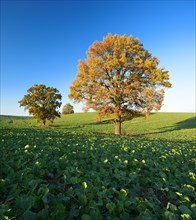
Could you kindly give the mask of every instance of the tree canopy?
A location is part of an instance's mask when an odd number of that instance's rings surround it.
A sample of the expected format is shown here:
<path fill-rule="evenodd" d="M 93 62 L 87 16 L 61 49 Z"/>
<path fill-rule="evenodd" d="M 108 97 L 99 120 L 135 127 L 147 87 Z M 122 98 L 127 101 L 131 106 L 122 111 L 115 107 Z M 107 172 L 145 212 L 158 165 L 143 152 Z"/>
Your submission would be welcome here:
<path fill-rule="evenodd" d="M 63 107 L 62 114 L 70 114 L 74 113 L 73 106 L 69 103 L 65 104 Z"/>
<path fill-rule="evenodd" d="M 70 87 L 70 91 L 69 98 L 73 99 L 76 102 L 84 102 L 87 110 L 91 108 L 98 112 L 99 115 L 111 114 L 115 115 L 115 134 L 121 134 L 121 124 L 123 117 L 127 112 L 134 115 L 144 102 L 142 94 L 145 88 L 167 88 L 171 87 L 169 80 L 169 73 L 162 67 L 158 67 L 159 62 L 158 58 L 153 56 L 148 50 L 144 49 L 143 45 L 139 41 L 139 39 L 124 35 L 124 36 L 108 34 L 101 42 L 95 41 L 89 48 L 87 52 L 87 59 L 79 61 L 77 75 Z"/>
<path fill-rule="evenodd" d="M 60 117 L 60 113 L 58 110 L 62 104 L 61 101 L 62 96 L 61 95 L 57 89 L 52 87 L 46 87 L 46 85 L 42 84 L 35 84 L 35 85 L 31 87 L 27 90 L 27 94 L 19 101 L 20 107 L 22 106 L 26 108 L 24 109 L 29 111 L 29 114 L 33 115 L 37 122 L 42 122 L 45 126 L 46 124 L 47 119 L 48 120 L 52 122 L 56 117 Z"/>
<path fill-rule="evenodd" d="M 150 112 L 154 110 L 157 111 L 161 109 L 163 103 L 164 97 L 165 92 L 164 89 L 160 89 L 152 88 L 146 87 L 141 94 L 142 100 L 141 107 L 141 111 L 145 113 L 145 116 L 147 120 L 150 116 Z"/>

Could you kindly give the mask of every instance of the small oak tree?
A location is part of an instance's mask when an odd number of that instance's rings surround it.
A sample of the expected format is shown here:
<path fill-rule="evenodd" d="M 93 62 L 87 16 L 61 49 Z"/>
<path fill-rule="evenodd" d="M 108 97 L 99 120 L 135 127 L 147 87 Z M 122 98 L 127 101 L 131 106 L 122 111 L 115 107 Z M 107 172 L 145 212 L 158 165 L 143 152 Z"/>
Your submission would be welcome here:
<path fill-rule="evenodd" d="M 145 87 L 171 87 L 168 71 L 158 67 L 159 62 L 158 58 L 152 56 L 150 52 L 144 49 L 142 44 L 139 42 L 138 38 L 129 37 L 117 35 L 108 34 L 103 40 L 102 42 L 94 42 L 87 51 L 87 57 L 84 61 L 80 60 L 78 66 L 78 72 L 75 79 L 70 87 L 70 91 L 69 98 L 73 99 L 76 102 L 84 102 L 87 110 L 91 108 L 98 112 L 99 115 L 103 115 L 109 113 L 115 114 L 115 118 L 114 122 L 115 126 L 115 134 L 120 135 L 121 133 L 121 123 L 125 114 L 128 112 L 133 115 L 138 112 L 139 107 L 141 106 L 142 100 L 141 94 Z"/>
<path fill-rule="evenodd" d="M 141 98 L 142 102 L 141 105 L 141 109 L 145 114 L 145 118 L 148 119 L 149 119 L 150 115 L 150 112 L 154 110 L 157 111 L 161 109 L 163 103 L 164 97 L 165 92 L 164 89 L 158 89 L 157 91 L 156 87 L 153 88 L 145 87 L 141 94 Z"/>
<path fill-rule="evenodd" d="M 69 103 L 68 103 L 64 105 L 62 112 L 62 114 L 70 114 L 74 113 L 73 106 Z"/>
<path fill-rule="evenodd" d="M 52 122 L 56 117 L 60 117 L 60 113 L 58 110 L 62 104 L 61 101 L 62 96 L 61 95 L 57 89 L 52 87 L 46 87 L 46 85 L 42 84 L 35 84 L 35 85 L 31 87 L 27 90 L 27 94 L 19 101 L 20 105 L 21 106 L 19 107 L 24 106 L 26 111 L 28 108 L 29 114 L 32 114 L 39 124 L 41 121 L 45 127 L 46 124 L 47 119 L 48 120 Z"/>

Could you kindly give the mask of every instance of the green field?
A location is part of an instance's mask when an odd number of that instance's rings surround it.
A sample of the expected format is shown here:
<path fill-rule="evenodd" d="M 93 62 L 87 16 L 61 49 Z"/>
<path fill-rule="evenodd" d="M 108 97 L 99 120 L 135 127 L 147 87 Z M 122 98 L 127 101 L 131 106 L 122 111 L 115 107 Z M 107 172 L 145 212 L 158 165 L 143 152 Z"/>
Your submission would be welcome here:
<path fill-rule="evenodd" d="M 96 113 L 77 113 L 71 115 L 67 115 L 55 121 L 51 128 L 39 128 L 31 117 L 0 116 L 0 130 L 1 142 L 0 153 L 1 157 L 0 164 L 0 219 L 80 219 L 84 220 L 95 219 L 153 219 L 196 219 L 195 189 L 196 177 L 195 169 L 196 161 L 196 149 L 195 145 L 196 131 L 196 119 L 194 113 L 152 113 L 150 120 L 145 120 L 142 116 L 123 123 L 123 135 L 119 137 L 114 135 L 114 126 L 111 118 L 106 118 L 101 121 L 95 121 Z"/>

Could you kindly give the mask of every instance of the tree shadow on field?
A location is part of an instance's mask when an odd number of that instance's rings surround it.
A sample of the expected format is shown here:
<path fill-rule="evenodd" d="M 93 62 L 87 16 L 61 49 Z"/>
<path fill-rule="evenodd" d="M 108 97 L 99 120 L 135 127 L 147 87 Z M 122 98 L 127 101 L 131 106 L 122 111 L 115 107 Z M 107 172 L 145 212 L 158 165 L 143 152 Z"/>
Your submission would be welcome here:
<path fill-rule="evenodd" d="M 99 125 L 112 124 L 114 120 L 115 119 L 109 119 L 105 120 L 101 120 L 93 122 L 91 122 L 84 125 Z"/>
<path fill-rule="evenodd" d="M 86 127 L 86 125 L 82 124 L 83 125 L 74 126 L 70 126 L 58 125 L 54 125 L 50 128 L 58 129 L 59 130 L 72 131 L 76 131 L 80 130 L 80 131 Z"/>
<path fill-rule="evenodd" d="M 87 123 L 84 125 L 96 125 L 94 126 L 99 125 L 113 124 L 115 119 L 116 118 L 111 118 L 109 119 L 104 119 L 98 120 L 94 122 Z M 126 116 L 123 120 L 122 122 L 128 121 L 132 121 L 133 119 L 132 117 Z M 136 115 L 135 114 L 134 118 L 145 117 L 143 113 L 140 114 Z M 156 113 L 151 113 L 152 115 Z"/>
<path fill-rule="evenodd" d="M 193 117 L 189 118 L 185 120 L 175 123 L 173 126 L 163 127 L 160 129 L 164 131 L 161 132 L 166 132 L 178 130 L 185 129 L 189 129 L 196 128 L 196 117 Z"/>
<path fill-rule="evenodd" d="M 144 136 L 150 134 L 157 134 L 170 132 L 175 131 L 186 129 L 191 129 L 196 128 L 196 117 L 192 117 L 187 119 L 176 123 L 171 126 L 162 127 L 158 129 L 159 131 L 155 132 L 143 133 L 135 136 Z"/>
<path fill-rule="evenodd" d="M 187 119 L 183 121 L 179 122 L 175 124 L 175 130 L 185 129 L 196 128 L 196 117 L 192 117 L 192 118 Z"/>

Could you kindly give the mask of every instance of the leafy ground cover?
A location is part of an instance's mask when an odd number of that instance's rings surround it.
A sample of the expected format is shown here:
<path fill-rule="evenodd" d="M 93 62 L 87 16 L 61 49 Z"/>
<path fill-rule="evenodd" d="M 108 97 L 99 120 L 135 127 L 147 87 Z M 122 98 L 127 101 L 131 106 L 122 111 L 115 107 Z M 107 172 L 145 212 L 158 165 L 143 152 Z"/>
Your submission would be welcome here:
<path fill-rule="evenodd" d="M 196 219 L 195 190 L 196 177 L 195 168 L 196 160 L 195 156 L 196 150 L 193 133 L 195 129 L 192 123 L 192 115 L 172 119 L 167 124 L 173 135 L 168 130 L 164 133 L 167 138 L 163 139 L 157 131 L 161 131 L 160 120 L 164 128 L 164 122 L 157 116 L 161 113 L 153 115 L 152 119 L 143 125 L 143 133 L 138 126 L 142 118 L 138 118 L 134 121 L 124 123 L 132 123 L 132 130 L 135 136 L 127 136 L 117 137 L 113 135 L 106 134 L 111 126 L 108 122 L 94 122 L 94 113 L 90 113 L 86 119 L 77 114 L 57 120 L 51 129 L 36 128 L 33 120 L 29 118 L 1 117 L 1 125 L 0 132 L 1 142 L 0 153 L 1 157 L 0 166 L 0 219 L 81 219 L 85 220 L 94 219 Z M 156 125 L 145 132 L 145 125 L 151 121 L 157 121 Z M 178 133 L 184 130 L 189 133 L 179 138 Z M 179 130 L 175 129 L 175 124 L 184 121 Z M 103 129 L 94 128 L 96 123 Z M 169 137 L 174 136 L 173 140 Z M 146 135 L 138 135 L 144 133 Z"/>

